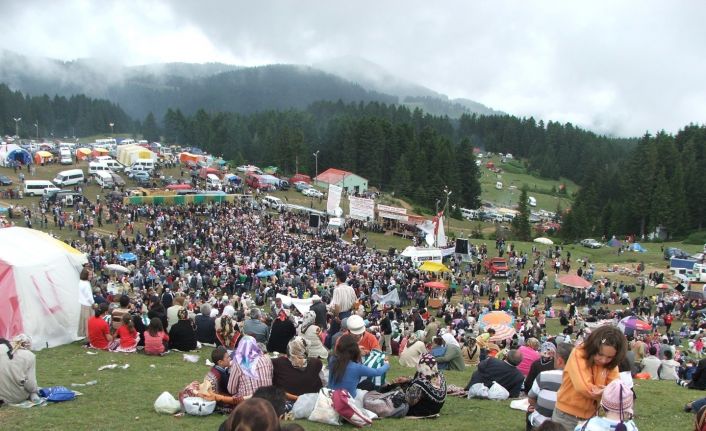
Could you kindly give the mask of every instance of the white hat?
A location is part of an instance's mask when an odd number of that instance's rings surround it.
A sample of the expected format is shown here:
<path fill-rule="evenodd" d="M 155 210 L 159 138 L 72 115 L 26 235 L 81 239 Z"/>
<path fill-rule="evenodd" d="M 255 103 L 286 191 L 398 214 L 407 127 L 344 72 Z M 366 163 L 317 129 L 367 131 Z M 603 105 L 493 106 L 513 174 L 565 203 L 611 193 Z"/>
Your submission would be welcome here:
<path fill-rule="evenodd" d="M 311 297 L 312 302 L 313 301 L 321 301 L 321 297 L 318 295 L 316 294 Z"/>
<path fill-rule="evenodd" d="M 347 328 L 352 334 L 359 335 L 365 333 L 365 324 L 361 316 L 355 315 L 351 315 L 347 321 Z"/>

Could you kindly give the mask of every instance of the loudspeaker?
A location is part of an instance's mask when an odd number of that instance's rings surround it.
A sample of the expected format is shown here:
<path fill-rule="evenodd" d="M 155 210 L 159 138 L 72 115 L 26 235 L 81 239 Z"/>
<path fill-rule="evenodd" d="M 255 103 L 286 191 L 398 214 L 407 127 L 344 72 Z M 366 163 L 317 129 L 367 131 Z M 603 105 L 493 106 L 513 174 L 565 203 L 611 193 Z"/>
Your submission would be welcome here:
<path fill-rule="evenodd" d="M 466 239 L 456 239 L 455 246 L 455 253 L 460 254 L 468 254 L 469 250 L 468 245 L 468 240 Z"/>
<path fill-rule="evenodd" d="M 315 214 L 310 214 L 309 221 L 309 227 L 316 228 L 318 228 L 320 224 L 320 216 Z"/>

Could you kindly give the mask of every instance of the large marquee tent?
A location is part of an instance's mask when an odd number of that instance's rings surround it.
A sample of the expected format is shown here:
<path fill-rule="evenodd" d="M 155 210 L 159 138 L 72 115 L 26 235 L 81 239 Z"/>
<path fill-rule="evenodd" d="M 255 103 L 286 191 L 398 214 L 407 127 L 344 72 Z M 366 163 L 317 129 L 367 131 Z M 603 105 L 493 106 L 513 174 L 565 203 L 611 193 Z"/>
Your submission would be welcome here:
<path fill-rule="evenodd" d="M 34 350 L 66 344 L 76 340 L 80 310 L 78 299 L 78 285 L 80 272 L 87 259 L 84 254 L 64 243 L 40 231 L 19 227 L 0 228 L 0 311 L 0 337 L 10 339 L 21 332 L 32 337 Z"/>

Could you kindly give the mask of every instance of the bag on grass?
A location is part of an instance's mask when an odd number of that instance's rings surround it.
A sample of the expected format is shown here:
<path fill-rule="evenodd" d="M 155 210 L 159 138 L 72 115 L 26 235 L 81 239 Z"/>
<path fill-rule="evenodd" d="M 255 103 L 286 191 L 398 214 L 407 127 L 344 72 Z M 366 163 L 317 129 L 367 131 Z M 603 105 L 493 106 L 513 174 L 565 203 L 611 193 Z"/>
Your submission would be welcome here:
<path fill-rule="evenodd" d="M 377 391 L 369 391 L 364 398 L 363 407 L 367 410 L 374 412 L 378 417 L 383 418 L 391 417 L 396 418 L 404 417 L 409 409 L 409 405 L 406 402 L 404 394 L 401 390 L 392 390 L 394 391 L 382 393 Z"/>
<path fill-rule="evenodd" d="M 173 414 L 179 412 L 181 408 L 179 401 L 174 398 L 170 393 L 165 391 L 158 397 L 154 404 L 154 408 L 157 413 Z"/>
<path fill-rule="evenodd" d="M 339 415 L 334 409 L 333 405 L 332 392 L 330 389 L 322 388 L 318 394 L 316 403 L 313 410 L 307 420 L 332 425 L 341 425 Z"/>
<path fill-rule="evenodd" d="M 385 357 L 385 353 L 379 350 L 373 350 L 363 359 L 362 364 L 371 368 L 375 369 L 380 368 L 384 366 Z M 386 373 L 380 376 L 370 377 L 362 377 L 360 382 L 362 383 L 366 381 L 370 382 L 369 387 L 364 386 L 359 386 L 368 389 L 378 389 L 385 384 Z"/>
<path fill-rule="evenodd" d="M 318 393 L 309 393 L 300 395 L 294 403 L 291 411 L 294 416 L 294 419 L 305 419 L 309 417 L 314 409 L 317 401 Z"/>
<path fill-rule="evenodd" d="M 482 383 L 477 383 L 472 385 L 469 389 L 468 393 L 467 398 L 483 398 L 487 399 L 489 395 L 489 388 Z"/>
<path fill-rule="evenodd" d="M 76 396 L 75 392 L 63 386 L 52 386 L 54 387 L 42 388 L 39 391 L 40 397 L 45 398 L 49 401 L 54 402 L 60 402 L 73 400 Z"/>
<path fill-rule="evenodd" d="M 211 414 L 214 412 L 216 405 L 216 401 L 208 401 L 200 397 L 186 397 L 183 401 L 184 408 L 186 413 L 190 415 L 199 416 L 206 416 Z"/>
<path fill-rule="evenodd" d="M 354 401 L 346 389 L 336 389 L 332 396 L 334 409 L 343 419 L 357 427 L 361 427 L 371 425 L 372 422 L 363 411 L 355 405 Z"/>
<path fill-rule="evenodd" d="M 506 388 L 494 381 L 492 385 L 488 391 L 488 399 L 495 400 L 505 400 L 509 398 L 509 393 Z"/>

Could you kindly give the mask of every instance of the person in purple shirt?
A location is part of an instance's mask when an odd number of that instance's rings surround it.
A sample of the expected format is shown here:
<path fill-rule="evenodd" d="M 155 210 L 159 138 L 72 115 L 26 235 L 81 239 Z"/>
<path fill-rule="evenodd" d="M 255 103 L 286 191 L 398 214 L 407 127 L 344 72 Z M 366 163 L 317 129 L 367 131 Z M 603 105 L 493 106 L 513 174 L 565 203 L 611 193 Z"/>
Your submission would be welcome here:
<path fill-rule="evenodd" d="M 335 355 L 329 358 L 329 374 L 328 387 L 331 389 L 346 389 L 352 398 L 356 397 L 357 390 L 357 386 L 360 381 L 361 377 L 372 377 L 381 376 L 389 370 L 390 366 L 387 360 L 381 368 L 371 368 L 360 363 L 361 353 L 357 339 L 348 333 L 339 339 L 334 351 Z"/>

